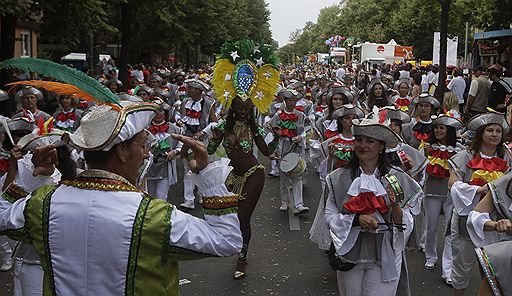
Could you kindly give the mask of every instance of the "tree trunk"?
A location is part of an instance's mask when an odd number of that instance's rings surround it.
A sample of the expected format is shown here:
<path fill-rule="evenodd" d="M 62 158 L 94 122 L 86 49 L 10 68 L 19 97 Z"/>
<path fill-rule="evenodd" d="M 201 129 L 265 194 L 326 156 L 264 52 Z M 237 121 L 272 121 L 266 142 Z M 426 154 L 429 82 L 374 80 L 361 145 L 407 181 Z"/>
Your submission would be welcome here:
<path fill-rule="evenodd" d="M 130 86 L 127 83 L 127 77 L 128 79 L 127 70 L 127 65 L 129 58 L 129 50 L 130 46 L 129 45 L 131 33 L 130 19 L 131 11 L 131 1 L 127 1 L 126 3 L 121 4 L 121 26 L 120 30 L 122 33 L 121 47 L 119 63 L 118 67 L 119 69 L 119 78 L 123 83 L 125 87 L 125 90 L 128 90 Z"/>
<path fill-rule="evenodd" d="M 15 41 L 15 30 L 17 21 L 17 17 L 14 15 L 7 15 L 0 18 L 0 61 L 6 60 L 14 57 Z M 0 72 L 0 88 L 4 88 L 7 83 L 11 82 L 12 78 L 11 74 L 11 70 L 2 69 Z M 12 100 L 8 100 L 6 101 L 0 102 L 0 114 L 6 116 L 10 116 L 11 111 L 12 107 Z"/>
<path fill-rule="evenodd" d="M 437 92 L 437 96 L 440 103 L 442 103 L 446 86 L 445 82 L 446 78 L 446 62 L 447 48 L 448 26 L 449 10 L 452 0 L 439 0 L 442 8 L 441 12 L 440 29 L 440 53 L 439 60 L 440 63 L 439 68 L 439 76 Z"/>

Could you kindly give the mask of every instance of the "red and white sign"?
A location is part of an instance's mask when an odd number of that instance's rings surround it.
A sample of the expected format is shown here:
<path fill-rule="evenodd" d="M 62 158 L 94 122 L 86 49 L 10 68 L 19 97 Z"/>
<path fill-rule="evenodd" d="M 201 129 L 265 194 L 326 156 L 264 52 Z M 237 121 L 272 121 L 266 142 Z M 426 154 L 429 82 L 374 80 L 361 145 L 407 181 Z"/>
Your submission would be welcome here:
<path fill-rule="evenodd" d="M 381 45 L 377 47 L 377 52 L 381 54 L 384 52 L 385 48 L 385 47 Z"/>

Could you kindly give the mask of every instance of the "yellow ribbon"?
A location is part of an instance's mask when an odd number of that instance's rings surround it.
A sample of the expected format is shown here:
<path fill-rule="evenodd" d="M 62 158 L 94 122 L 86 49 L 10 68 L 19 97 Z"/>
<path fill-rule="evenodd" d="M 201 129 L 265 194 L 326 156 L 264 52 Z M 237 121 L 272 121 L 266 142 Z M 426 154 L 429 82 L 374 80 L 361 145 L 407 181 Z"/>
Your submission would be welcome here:
<path fill-rule="evenodd" d="M 490 172 L 492 171 L 482 170 L 481 169 L 479 170 L 474 171 L 471 177 L 471 181 L 473 181 L 475 179 L 480 179 L 484 180 L 488 183 L 498 179 L 499 178 L 505 175 L 504 174 L 504 173 L 500 171 L 496 171 Z"/>
<path fill-rule="evenodd" d="M 436 164 L 447 170 L 449 169 L 449 165 L 447 160 L 432 156 L 428 156 L 429 163 L 432 165 L 436 165 Z"/>

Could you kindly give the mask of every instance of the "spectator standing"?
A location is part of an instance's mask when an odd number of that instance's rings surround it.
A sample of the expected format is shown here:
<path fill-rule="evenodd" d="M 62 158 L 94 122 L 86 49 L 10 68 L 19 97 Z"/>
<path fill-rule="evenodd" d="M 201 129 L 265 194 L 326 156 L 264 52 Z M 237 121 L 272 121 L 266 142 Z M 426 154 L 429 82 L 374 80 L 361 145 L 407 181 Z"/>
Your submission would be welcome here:
<path fill-rule="evenodd" d="M 470 113 L 465 117 L 469 119 L 473 116 L 487 112 L 488 98 L 490 90 L 490 84 L 487 78 L 483 74 L 484 70 L 484 66 L 477 66 L 474 70 L 474 74 L 475 78 L 471 82 L 469 94 L 467 103 L 464 109 L 464 113 Z"/>

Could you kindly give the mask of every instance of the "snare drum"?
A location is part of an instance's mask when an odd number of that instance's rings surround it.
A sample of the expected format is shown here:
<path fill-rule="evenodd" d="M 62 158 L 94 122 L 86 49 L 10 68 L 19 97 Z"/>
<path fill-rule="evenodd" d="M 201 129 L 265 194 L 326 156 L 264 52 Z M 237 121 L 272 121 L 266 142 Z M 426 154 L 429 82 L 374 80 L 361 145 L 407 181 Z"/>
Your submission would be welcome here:
<path fill-rule="evenodd" d="M 279 163 L 280 170 L 285 174 L 290 177 L 295 178 L 302 176 L 305 171 L 306 167 L 306 163 L 304 159 L 298 154 L 294 152 L 290 152 L 281 159 Z"/>

